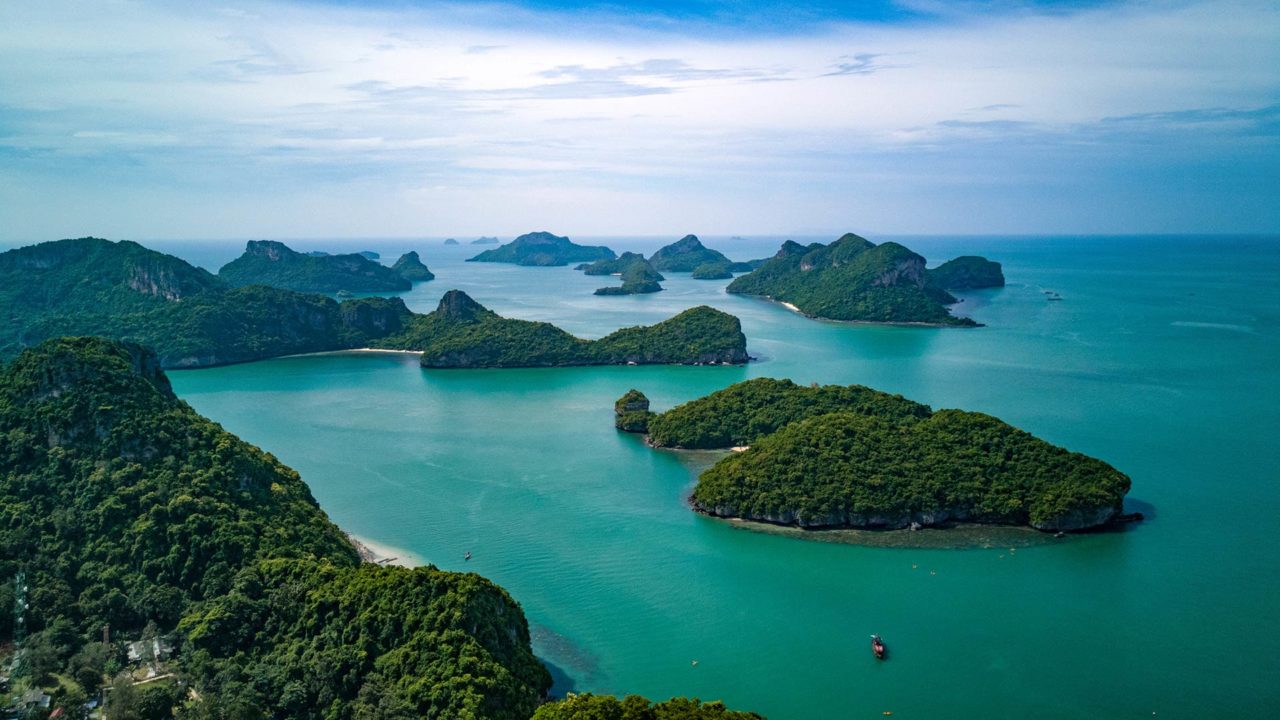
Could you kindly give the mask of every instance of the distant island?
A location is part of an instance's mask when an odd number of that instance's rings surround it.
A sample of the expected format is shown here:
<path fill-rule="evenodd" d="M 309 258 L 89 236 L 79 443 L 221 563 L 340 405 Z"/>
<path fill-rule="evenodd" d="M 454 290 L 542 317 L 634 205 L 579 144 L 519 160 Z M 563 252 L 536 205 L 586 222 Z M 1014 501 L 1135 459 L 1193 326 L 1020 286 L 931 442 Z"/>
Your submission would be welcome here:
<path fill-rule="evenodd" d="M 459 243 L 456 239 L 452 238 L 447 238 L 449 239 L 444 240 L 443 245 L 459 245 Z"/>
<path fill-rule="evenodd" d="M 618 295 L 651 293 L 663 290 L 659 283 L 665 279 L 641 254 L 630 252 L 626 252 L 616 259 L 603 259 L 587 264 L 580 265 L 576 268 L 588 275 L 621 275 L 622 285 L 598 288 L 594 294 L 599 295 Z"/>
<path fill-rule="evenodd" d="M 1105 524 L 1120 515 L 1131 480 L 1105 462 L 1049 444 L 988 415 L 958 410 L 933 411 L 927 406 L 861 386 L 798 386 L 789 381 L 764 378 L 743 382 L 660 414 L 650 413 L 645 395 L 633 389 L 615 404 L 616 425 L 622 430 L 645 433 L 654 447 L 740 449 L 701 474 L 691 498 L 694 508 L 710 515 L 811 528 L 899 528 L 940 525 L 952 521 L 1029 526 L 1044 531 L 1079 531 Z"/>
<path fill-rule="evenodd" d="M 422 263 L 417 251 L 411 251 L 404 254 L 390 268 L 406 280 L 413 282 L 434 280 L 435 276 L 426 265 Z"/>
<path fill-rule="evenodd" d="M 487 262 L 510 263 L 527 266 L 561 266 L 571 263 L 590 262 L 600 259 L 611 259 L 617 256 L 608 247 L 576 245 L 566 237 L 556 236 L 547 232 L 535 232 L 519 236 L 510 243 L 497 248 L 485 251 L 468 260 L 468 262 Z"/>
<path fill-rule="evenodd" d="M 749 272 L 765 260 L 734 262 L 718 251 L 705 247 L 696 235 L 685 235 L 681 240 L 657 250 L 649 259 L 654 268 L 659 271 L 676 272 L 692 272 L 696 279 L 725 279 L 722 272 L 735 273 Z"/>
<path fill-rule="evenodd" d="M 495 245 L 501 243 L 497 237 L 483 236 L 470 242 L 473 245 Z"/>
<path fill-rule="evenodd" d="M 231 286 L 264 285 L 295 291 L 332 293 L 341 290 L 352 292 L 391 292 L 411 289 L 411 283 L 397 272 L 360 253 L 315 256 L 297 252 L 277 241 L 249 241 L 244 254 L 221 268 L 217 276 Z"/>
<path fill-rule="evenodd" d="M 421 365 L 428 368 L 498 368 L 628 364 L 740 364 L 749 361 L 739 321 L 733 316 L 705 306 L 692 308 L 653 326 L 624 328 L 597 340 L 582 340 L 550 324 L 504 318 L 480 305 L 462 291 L 452 290 L 445 294 L 435 311 L 424 316 L 416 315 L 407 321 L 403 332 L 375 341 L 373 347 L 422 351 Z"/>
<path fill-rule="evenodd" d="M 411 314 L 399 298 L 360 298 L 339 303 L 328 297 L 263 286 L 230 287 L 225 281 L 176 257 L 153 251 L 133 242 L 83 238 L 42 243 L 0 253 L 0 305 L 8 310 L 0 316 L 0 359 L 9 358 L 44 339 L 65 335 L 97 335 L 142 343 L 155 349 L 163 368 L 205 367 L 291 354 L 364 347 L 374 339 L 399 332 Z"/>
<path fill-rule="evenodd" d="M 834 320 L 948 326 L 977 326 L 972 319 L 952 315 L 947 306 L 958 302 L 947 289 L 969 289 L 1004 286 L 1000 264 L 978 257 L 961 258 L 928 271 L 924 258 L 895 242 L 875 244 L 850 232 L 827 246 L 816 242 L 806 247 L 788 240 L 775 256 L 751 272 L 735 279 L 725 290 L 730 293 L 762 296 L 783 303 L 808 316 Z"/>

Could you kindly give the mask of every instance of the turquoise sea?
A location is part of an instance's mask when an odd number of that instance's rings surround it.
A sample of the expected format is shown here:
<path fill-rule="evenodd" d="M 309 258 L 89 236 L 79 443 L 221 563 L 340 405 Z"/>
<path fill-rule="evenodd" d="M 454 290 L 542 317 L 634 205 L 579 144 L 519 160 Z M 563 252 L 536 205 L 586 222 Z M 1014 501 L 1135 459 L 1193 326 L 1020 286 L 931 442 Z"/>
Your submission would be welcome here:
<path fill-rule="evenodd" d="M 401 250 L 417 249 L 438 277 L 403 296 L 413 310 L 430 311 L 444 291 L 458 287 L 505 316 L 551 321 L 582 336 L 600 336 L 620 326 L 652 323 L 696 304 L 711 304 L 741 317 L 756 362 L 746 367 L 634 367 L 423 372 L 409 356 L 352 353 L 294 358 L 171 374 L 176 390 L 198 410 L 299 470 L 334 521 L 354 533 L 450 570 L 475 571 L 503 585 L 520 601 L 534 629 L 535 649 L 557 674 L 557 691 L 691 695 L 761 712 L 772 718 L 976 718 L 1277 717 L 1280 699 L 1280 239 L 1212 237 L 896 238 L 937 262 L 961 254 L 983 254 L 1004 264 L 1008 288 L 970 293 L 959 308 L 988 326 L 971 330 L 859 326 L 810 321 L 769 302 L 724 295 L 724 284 L 671 275 L 662 294 L 596 298 L 590 290 L 611 281 L 563 269 L 463 263 L 480 248 L 431 240 L 295 242 L 297 248 L 374 249 L 390 263 Z M 878 536 L 872 546 L 808 540 L 748 530 L 691 513 L 684 500 L 708 455 L 654 451 L 612 428 L 612 402 L 630 387 L 645 391 L 659 410 L 756 375 L 873 386 L 934 405 L 988 412 L 1057 444 L 1105 459 L 1134 479 L 1129 505 L 1149 518 L 1126 531 L 1067 537 L 995 533 L 968 548 L 912 546 L 961 543 L 937 534 Z M 215 268 L 241 251 L 239 244 L 146 243 Z M 738 260 L 772 254 L 782 238 L 702 238 Z M 614 249 L 656 249 L 675 238 L 608 238 Z M 891 659 L 876 663 L 867 647 L 870 632 L 886 638 Z"/>

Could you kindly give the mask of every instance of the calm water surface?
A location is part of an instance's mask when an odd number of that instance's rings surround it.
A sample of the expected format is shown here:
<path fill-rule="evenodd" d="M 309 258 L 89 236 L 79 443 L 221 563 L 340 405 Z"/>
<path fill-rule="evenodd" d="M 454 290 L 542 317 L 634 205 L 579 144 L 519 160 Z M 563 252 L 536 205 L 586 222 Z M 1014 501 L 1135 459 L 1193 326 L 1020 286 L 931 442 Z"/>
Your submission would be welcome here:
<path fill-rule="evenodd" d="M 642 367 L 426 372 L 409 357 L 341 353 L 171 374 L 175 387 L 196 409 L 299 470 L 331 517 L 344 528 L 449 569 L 476 571 L 503 585 L 521 602 L 535 630 L 535 648 L 559 675 L 557 689 L 719 699 L 775 718 L 938 717 L 1275 717 L 1280 705 L 1280 569 L 1275 511 L 1280 504 L 1280 246 L 1274 238 L 911 238 L 905 242 L 934 261 L 976 252 L 1004 262 L 1008 288 L 970 293 L 960 308 L 989 326 L 974 330 L 853 326 L 807 320 L 767 302 L 724 295 L 723 283 L 672 275 L 661 294 L 635 297 L 594 297 L 589 291 L 609 281 L 569 270 L 462 263 L 481 247 L 442 247 L 438 241 L 344 241 L 341 250 L 378 249 L 389 263 L 402 250 L 417 249 L 439 278 L 403 295 L 413 310 L 430 311 L 445 290 L 459 287 L 504 316 L 552 321 L 582 336 L 600 336 L 620 326 L 654 322 L 692 305 L 708 303 L 741 317 L 756 362 L 745 368 Z M 1055 443 L 1105 459 L 1134 478 L 1130 506 L 1147 512 L 1151 520 L 1129 531 L 1008 547 L 925 549 L 814 542 L 741 529 L 693 514 L 683 502 L 707 456 L 657 452 L 612 429 L 612 402 L 631 386 L 647 392 L 658 410 L 757 375 L 830 383 L 862 383 L 931 404 L 989 412 Z M 216 269 L 241 248 L 214 244 L 148 243 Z M 778 239 L 707 242 L 739 260 L 773 253 Z M 889 642 L 891 660 L 875 663 L 866 638 L 875 631 Z M 664 241 L 611 239 L 614 249 L 653 249 Z M 1061 292 L 1063 302 L 1047 302 L 1043 290 Z M 297 242 L 305 250 L 333 244 Z"/>

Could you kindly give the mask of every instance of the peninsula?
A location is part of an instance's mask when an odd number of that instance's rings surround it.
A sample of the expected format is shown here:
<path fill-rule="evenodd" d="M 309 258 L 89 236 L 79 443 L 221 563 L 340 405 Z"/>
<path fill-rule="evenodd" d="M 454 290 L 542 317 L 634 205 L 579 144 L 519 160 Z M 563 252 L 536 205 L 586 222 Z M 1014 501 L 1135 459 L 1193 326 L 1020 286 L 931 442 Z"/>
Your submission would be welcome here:
<path fill-rule="evenodd" d="M 654 447 L 745 449 L 721 460 L 701 475 L 690 499 L 695 509 L 710 515 L 810 528 L 898 528 L 940 525 L 951 521 L 1028 526 L 1045 531 L 1077 531 L 1103 525 L 1120 514 L 1130 478 L 1100 460 L 1059 448 L 988 415 L 958 410 L 933 411 L 927 406 L 861 386 L 798 386 L 788 381 L 763 378 L 740 383 L 661 414 L 650 414 L 647 398 L 634 389 L 615 404 L 618 429 L 646 433 Z"/>
<path fill-rule="evenodd" d="M 628 364 L 740 364 L 749 361 L 739 321 L 733 316 L 705 306 L 692 308 L 653 326 L 624 328 L 597 340 L 582 340 L 549 323 L 504 318 L 480 305 L 462 291 L 452 290 L 445 294 L 435 311 L 424 316 L 418 314 L 407 321 L 403 332 L 377 341 L 373 347 L 422 351 L 421 364 L 427 368 L 498 368 Z"/>
<path fill-rule="evenodd" d="M 352 292 L 393 292 L 411 289 L 411 283 L 398 272 L 381 264 L 364 253 L 356 253 L 337 255 L 311 255 L 294 251 L 282 243 L 274 241 L 249 241 L 243 255 L 219 269 L 218 276 L 230 286 L 263 285 L 302 292 L 335 293 L 341 290 Z"/>
<path fill-rule="evenodd" d="M 0 359 L 11 358 L 24 348 L 51 337 L 66 335 L 97 335 L 142 343 L 155 349 L 162 368 L 190 368 L 243 362 L 282 355 L 364 347 L 374 339 L 399 332 L 410 313 L 399 298 L 363 298 L 338 302 L 325 296 L 263 286 L 230 287 L 224 280 L 184 261 L 128 241 L 114 242 L 96 238 L 81 238 L 42 243 L 0 253 L 0 305 L 8 310 L 0 319 Z"/>
<path fill-rule="evenodd" d="M 493 249 L 484 251 L 468 260 L 468 262 L 487 262 L 510 263 L 527 266 L 561 266 L 571 263 L 590 262 L 600 259 L 612 259 L 616 254 L 605 246 L 586 246 L 575 244 L 566 237 L 557 236 L 547 232 L 535 232 L 519 236 L 512 242 Z"/>
<path fill-rule="evenodd" d="M 816 242 L 806 247 L 788 240 L 773 258 L 729 284 L 726 292 L 761 296 L 786 304 L 811 317 L 848 321 L 945 326 L 977 326 L 972 319 L 952 315 L 948 307 L 958 301 L 947 290 L 1003 286 L 1004 280 L 1000 265 L 979 257 L 961 258 L 929 272 L 924 258 L 895 242 L 875 244 L 850 232 L 827 246 Z"/>

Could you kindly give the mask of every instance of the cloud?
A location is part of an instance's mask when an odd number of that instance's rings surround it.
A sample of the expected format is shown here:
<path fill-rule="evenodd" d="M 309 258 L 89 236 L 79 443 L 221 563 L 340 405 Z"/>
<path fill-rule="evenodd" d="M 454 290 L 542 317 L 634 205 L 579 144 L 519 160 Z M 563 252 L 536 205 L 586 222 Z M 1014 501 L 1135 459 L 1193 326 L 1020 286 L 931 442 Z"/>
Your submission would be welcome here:
<path fill-rule="evenodd" d="M 824 73 L 825 76 L 854 75 L 868 75 L 883 69 L 901 66 L 881 64 L 877 59 L 884 55 L 880 53 L 857 53 L 859 54 L 841 56 L 831 67 L 836 68 L 830 72 Z"/>
<path fill-rule="evenodd" d="M 859 221 L 899 232 L 1073 230 L 1105 222 L 1117 230 L 1199 229 L 1228 191 L 1236 209 L 1225 229 L 1280 228 L 1273 183 L 1280 170 L 1278 127 L 1280 6 L 1247 0 L 1120 3 L 1048 14 L 1022 7 L 1004 12 L 957 12 L 901 22 L 860 22 L 832 16 L 783 33 L 704 32 L 646 21 L 640 30 L 597 15 L 585 26 L 514 5 L 503 18 L 492 7 L 395 5 L 375 9 L 288 2 L 248 2 L 242 14 L 146 1 L 101 7 L 51 0 L 0 5 L 0 37 L 0 153 L 0 206 L 24 208 L 0 233 L 30 236 L 81 212 L 82 227 L 100 220 L 136 236 L 257 234 L 254 223 L 293 228 L 292 235 L 333 233 L 306 206 L 342 207 L 350 215 L 341 228 L 367 224 L 364 234 L 421 233 L 420 211 L 429 206 L 442 231 L 511 232 L 540 223 L 536 197 L 553 197 L 582 233 L 654 232 L 719 223 L 728 232 L 756 233 Z M 186 208 L 181 216 L 152 212 L 157 197 Z M 275 199 L 300 211 L 289 217 L 270 211 Z M 78 197 L 71 210 L 52 200 Z"/>

